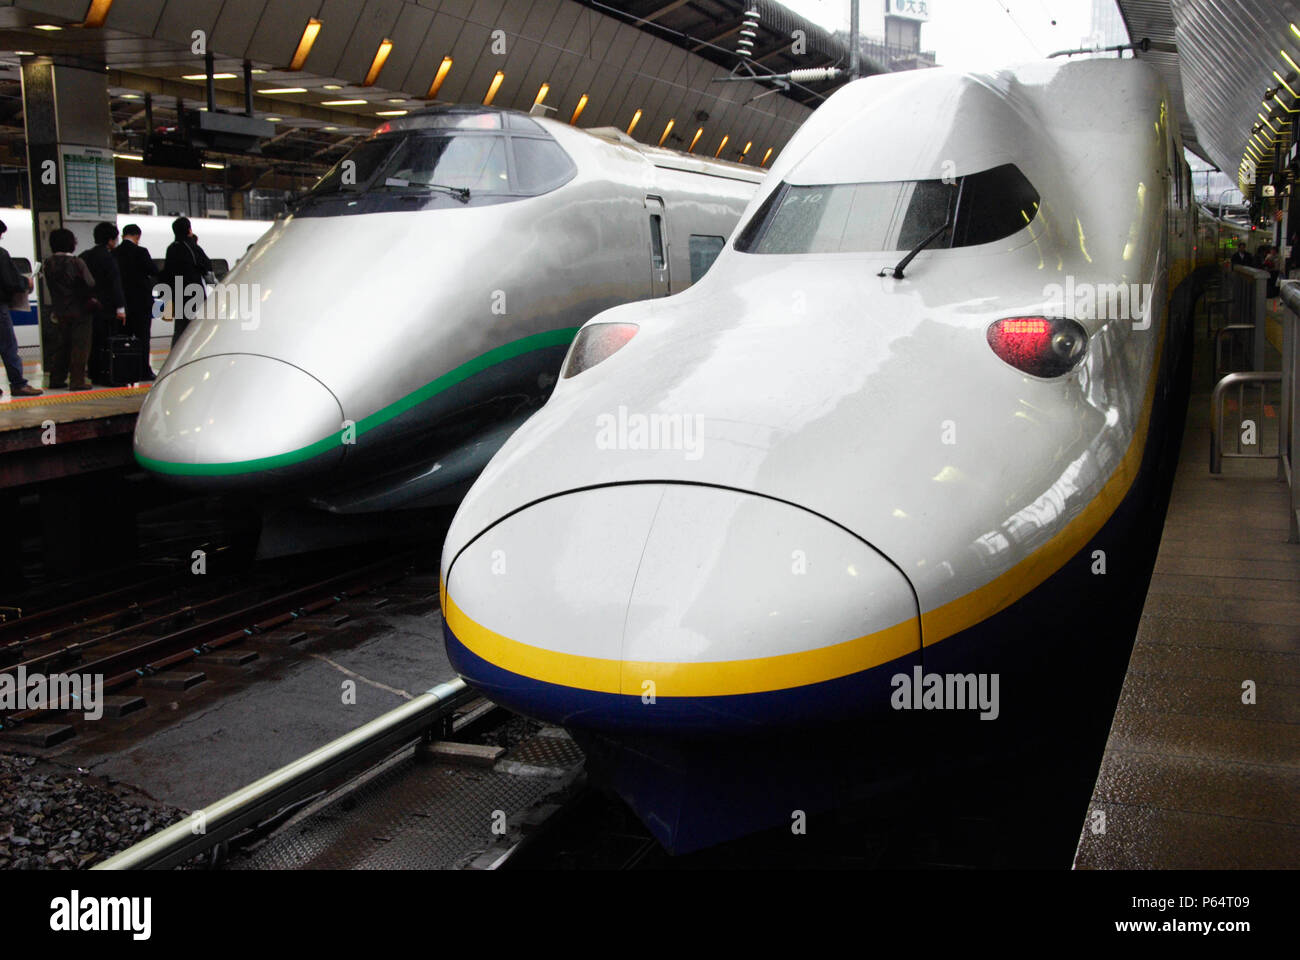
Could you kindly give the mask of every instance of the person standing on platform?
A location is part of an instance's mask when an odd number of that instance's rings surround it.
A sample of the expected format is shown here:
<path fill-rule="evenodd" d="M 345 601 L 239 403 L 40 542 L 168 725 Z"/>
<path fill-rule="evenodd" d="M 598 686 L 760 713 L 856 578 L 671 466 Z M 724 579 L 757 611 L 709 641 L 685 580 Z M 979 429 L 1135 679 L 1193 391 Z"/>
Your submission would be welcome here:
<path fill-rule="evenodd" d="M 150 363 L 151 329 L 154 305 L 153 288 L 156 278 L 153 261 L 148 250 L 140 245 L 141 229 L 137 224 L 129 224 L 121 230 L 123 240 L 113 252 L 119 268 L 125 299 L 127 330 L 141 342 L 141 381 L 151 381 L 155 379 Z"/>
<path fill-rule="evenodd" d="M 89 363 L 90 377 L 93 383 L 110 384 L 109 370 L 104 369 L 109 337 L 125 332 L 126 317 L 124 295 L 121 276 L 113 251 L 118 243 L 119 232 L 115 223 L 102 222 L 95 225 L 93 234 L 95 245 L 81 254 L 95 281 L 97 307 L 93 308 L 92 325 L 92 348 Z"/>
<path fill-rule="evenodd" d="M 175 324 L 172 341 L 173 349 L 191 320 L 198 316 L 205 298 L 189 295 L 196 285 L 199 290 L 204 290 L 206 277 L 212 272 L 211 262 L 194 237 L 189 218 L 179 217 L 172 224 L 175 240 L 167 249 L 163 272 L 163 280 L 173 291 L 172 311 Z"/>
<path fill-rule="evenodd" d="M 1269 276 L 1266 285 L 1266 297 L 1271 299 L 1279 296 L 1279 286 L 1278 282 L 1279 270 L 1277 254 L 1278 254 L 1277 246 L 1269 245 L 1261 249 L 1258 268 L 1267 272 Z"/>
<path fill-rule="evenodd" d="M 11 393 L 16 397 L 41 395 L 43 391 L 31 386 L 23 375 L 23 367 L 10 312 L 11 304 L 20 304 L 25 309 L 33 283 L 17 271 L 7 251 L 0 247 L 0 353 L 8 378 Z M 6 224 L 0 220 L 0 241 L 7 230 Z"/>
<path fill-rule="evenodd" d="M 56 229 L 49 235 L 49 244 L 53 252 L 42 264 L 41 271 L 51 303 L 49 323 L 43 328 L 47 338 L 47 355 L 49 359 L 49 387 L 57 389 L 67 386 L 72 392 L 92 389 L 87 380 L 87 366 L 92 340 L 92 308 L 97 302 L 94 298 L 95 279 L 83 259 L 74 255 L 77 239 L 69 229 Z"/>

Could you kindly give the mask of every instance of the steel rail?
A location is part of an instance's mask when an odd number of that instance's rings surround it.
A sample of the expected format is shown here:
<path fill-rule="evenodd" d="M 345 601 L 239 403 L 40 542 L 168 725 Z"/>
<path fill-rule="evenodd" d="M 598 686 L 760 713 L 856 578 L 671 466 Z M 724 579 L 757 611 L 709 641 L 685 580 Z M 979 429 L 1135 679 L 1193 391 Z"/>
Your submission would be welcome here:
<path fill-rule="evenodd" d="M 359 767 L 369 765 L 407 741 L 414 740 L 457 708 L 478 695 L 458 678 L 438 686 L 212 804 L 91 868 L 98 870 L 165 869 L 180 865 L 296 802 L 336 783 Z"/>
<path fill-rule="evenodd" d="M 400 568 L 409 558 L 409 554 L 401 554 L 358 569 L 335 575 L 254 602 L 250 605 L 191 624 L 159 637 L 144 640 L 128 647 L 76 665 L 76 673 L 104 675 L 104 690 L 113 691 L 145 675 L 291 622 L 350 597 L 358 596 L 385 582 L 381 577 L 400 578 Z M 26 722 L 42 714 L 43 710 L 32 709 L 0 715 L 0 726 L 10 726 Z M 28 666 L 34 660 L 0 669 L 0 674 Z M 127 635 L 137 631 L 141 625 L 134 625 L 109 636 Z M 61 652 L 76 652 L 73 646 L 35 659 L 42 661 Z M 94 649 L 106 637 L 84 642 Z M 199 606 L 209 606 L 229 598 L 215 598 Z"/>

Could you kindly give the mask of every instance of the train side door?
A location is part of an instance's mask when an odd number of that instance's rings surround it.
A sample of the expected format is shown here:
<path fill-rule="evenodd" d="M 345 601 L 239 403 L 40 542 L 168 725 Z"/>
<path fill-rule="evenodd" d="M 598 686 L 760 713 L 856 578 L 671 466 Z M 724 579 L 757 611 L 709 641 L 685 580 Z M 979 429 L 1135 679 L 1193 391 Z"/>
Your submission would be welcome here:
<path fill-rule="evenodd" d="M 661 198 L 649 196 L 644 200 L 649 225 L 651 281 L 651 297 L 667 296 L 670 292 L 671 281 L 668 254 L 668 231 L 665 216 L 664 204 Z"/>

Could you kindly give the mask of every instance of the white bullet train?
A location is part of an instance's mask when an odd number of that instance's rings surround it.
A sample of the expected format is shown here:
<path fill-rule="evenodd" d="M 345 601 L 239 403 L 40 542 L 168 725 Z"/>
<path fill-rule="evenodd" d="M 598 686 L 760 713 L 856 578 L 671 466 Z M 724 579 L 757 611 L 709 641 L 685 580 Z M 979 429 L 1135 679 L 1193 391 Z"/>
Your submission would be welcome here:
<path fill-rule="evenodd" d="M 643 146 L 615 130 L 584 131 L 552 120 L 487 107 L 443 107 L 384 123 L 334 167 L 286 217 L 278 221 L 227 279 L 240 296 L 209 304 L 211 318 L 196 320 L 181 338 L 140 411 L 134 438 L 135 458 L 148 470 L 187 487 L 302 501 L 338 514 L 363 514 L 433 505 L 458 497 L 512 429 L 545 401 L 578 326 L 609 306 L 684 290 L 711 262 L 764 176 L 757 169 Z"/>
<path fill-rule="evenodd" d="M 192 218 L 192 229 L 214 264 L 219 279 L 271 226 L 271 221 L 212 218 Z M 6 225 L 7 231 L 0 243 L 16 261 L 21 272 L 31 275 L 39 266 L 33 243 L 31 210 L 17 208 L 0 208 L 0 218 Z M 40 362 L 40 337 L 36 306 L 38 294 L 33 290 L 28 310 L 11 310 L 21 356 L 29 376 L 33 377 Z M 160 264 L 173 238 L 171 227 L 174 218 L 139 214 L 119 214 L 116 219 L 119 229 L 134 223 L 142 230 L 141 242 Z M 151 351 L 155 364 L 161 363 L 169 350 L 173 330 L 171 321 L 161 316 L 154 318 L 151 331 Z"/>
<path fill-rule="evenodd" d="M 573 730 L 593 763 L 671 851 L 692 850 L 820 806 L 826 795 L 794 773 L 824 763 L 839 769 L 882 752 L 881 737 L 859 737 L 828 761 L 808 731 L 876 717 L 898 732 L 929 713 L 980 731 L 1035 716 L 1031 703 L 1065 711 L 1118 693 L 1091 687 L 1099 661 L 1122 670 L 1132 636 L 1106 632 L 1106 613 L 1144 593 L 1151 557 L 1135 546 L 1134 530 L 1159 519 L 1155 480 L 1169 456 L 1167 421 L 1183 375 L 1198 231 L 1190 179 L 1169 97 L 1155 71 L 1137 60 L 1047 61 L 982 75 L 938 69 L 873 76 L 845 86 L 819 108 L 785 149 L 707 277 L 682 295 L 612 308 L 583 325 L 552 397 L 496 454 L 461 504 L 444 545 L 441 572 L 446 647 L 457 672 L 500 704 Z"/>

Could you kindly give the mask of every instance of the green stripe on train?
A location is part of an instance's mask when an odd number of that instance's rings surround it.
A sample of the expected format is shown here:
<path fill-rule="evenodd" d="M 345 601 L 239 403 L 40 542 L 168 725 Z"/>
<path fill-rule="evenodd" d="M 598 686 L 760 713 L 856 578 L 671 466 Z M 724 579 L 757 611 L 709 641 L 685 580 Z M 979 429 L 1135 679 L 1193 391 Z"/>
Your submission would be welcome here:
<path fill-rule="evenodd" d="M 358 436 L 406 412 L 451 387 L 498 364 L 530 352 L 571 343 L 579 328 L 575 327 L 544 332 L 519 339 L 492 349 L 464 363 L 403 397 L 360 420 L 354 428 Z M 329 451 L 342 444 L 344 430 L 341 426 L 338 431 L 311 444 L 282 454 L 241 461 L 210 463 L 186 463 L 157 460 L 136 453 L 135 458 L 141 466 L 159 474 L 189 476 L 220 476 L 254 472 L 278 468 L 302 462 Z"/>

